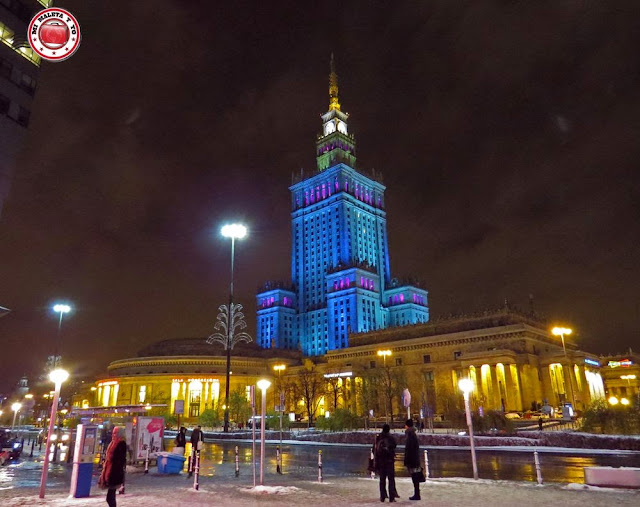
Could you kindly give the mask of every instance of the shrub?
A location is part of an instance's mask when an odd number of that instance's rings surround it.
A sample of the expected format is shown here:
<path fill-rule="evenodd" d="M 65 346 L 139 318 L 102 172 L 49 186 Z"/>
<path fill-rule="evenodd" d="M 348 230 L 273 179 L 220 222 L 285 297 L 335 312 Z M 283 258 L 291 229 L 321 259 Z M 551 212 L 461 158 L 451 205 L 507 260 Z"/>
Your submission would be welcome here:
<path fill-rule="evenodd" d="M 333 431 L 340 431 L 357 428 L 359 419 L 357 415 L 345 409 L 337 409 L 329 418 L 323 417 L 319 417 L 316 421 L 316 427 L 319 429 Z"/>
<path fill-rule="evenodd" d="M 606 401 L 601 399 L 593 402 L 583 414 L 582 430 L 588 432 L 610 434 L 620 434 L 627 435 L 640 433 L 640 412 L 637 407 L 631 407 L 619 405 L 613 406 L 609 405 Z"/>

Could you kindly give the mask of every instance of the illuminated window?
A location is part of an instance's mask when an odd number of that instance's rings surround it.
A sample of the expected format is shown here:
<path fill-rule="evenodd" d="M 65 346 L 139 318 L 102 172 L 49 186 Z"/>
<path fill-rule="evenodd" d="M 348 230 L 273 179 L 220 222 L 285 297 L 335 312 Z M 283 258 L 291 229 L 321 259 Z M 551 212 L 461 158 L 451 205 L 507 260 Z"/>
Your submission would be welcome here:
<path fill-rule="evenodd" d="M 138 399 L 138 403 L 144 403 L 146 399 L 146 385 L 143 385 L 139 387 Z"/>
<path fill-rule="evenodd" d="M 0 22 L 0 40 L 4 43 L 13 48 L 14 36 L 14 32 L 5 25 Z"/>

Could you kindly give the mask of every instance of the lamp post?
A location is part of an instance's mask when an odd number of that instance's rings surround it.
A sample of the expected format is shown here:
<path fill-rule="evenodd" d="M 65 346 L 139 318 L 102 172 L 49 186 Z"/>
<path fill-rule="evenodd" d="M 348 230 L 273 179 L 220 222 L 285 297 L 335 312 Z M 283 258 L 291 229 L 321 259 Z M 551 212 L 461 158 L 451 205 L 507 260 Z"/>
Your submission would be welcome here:
<path fill-rule="evenodd" d="M 469 394 L 473 391 L 474 387 L 473 381 L 468 378 L 461 378 L 458 385 L 463 394 L 464 400 L 466 417 L 470 439 L 470 445 L 472 458 L 473 478 L 478 480 L 478 474 L 476 457 L 471 414 L 469 402 Z"/>
<path fill-rule="evenodd" d="M 282 429 L 284 405 L 284 399 L 281 380 L 281 372 L 286 369 L 286 364 L 278 364 L 273 366 L 273 369 L 278 372 L 278 386 L 279 398 L 280 415 L 279 419 L 280 433 L 280 452 L 282 457 Z"/>
<path fill-rule="evenodd" d="M 560 336 L 561 338 L 565 360 L 566 362 L 568 359 L 565 343 L 565 335 L 569 335 L 573 332 L 571 328 L 554 327 L 552 330 L 552 334 L 556 336 Z M 575 411 L 576 407 L 572 376 L 572 368 L 569 368 L 569 379 L 571 394 L 572 406 L 572 410 Z"/>
<path fill-rule="evenodd" d="M 263 472 L 264 468 L 265 440 L 266 411 L 266 392 L 271 384 L 270 380 L 260 379 L 257 384 L 262 392 L 261 424 L 261 441 L 260 470 L 260 485 L 264 484 L 263 480 L 264 476 Z"/>
<path fill-rule="evenodd" d="M 21 403 L 17 402 L 16 402 L 11 405 L 11 409 L 12 409 L 14 413 L 13 418 L 12 427 L 11 429 L 13 433 L 15 425 L 16 417 L 18 412 L 21 408 L 22 407 Z"/>
<path fill-rule="evenodd" d="M 53 306 L 53 311 L 59 314 L 59 318 L 58 329 L 54 354 L 54 359 L 52 367 L 55 370 L 58 365 L 58 357 L 60 357 L 61 351 L 61 327 L 62 323 L 63 315 L 71 311 L 71 307 L 66 304 L 62 304 L 58 303 Z"/>
<path fill-rule="evenodd" d="M 49 375 L 49 379 L 54 383 L 55 388 L 51 410 L 44 458 L 40 486 L 39 496 L 41 499 L 45 497 L 46 482 L 48 472 L 49 456 L 49 452 L 56 415 L 62 383 L 68 379 L 69 373 L 62 369 L 55 369 Z"/>
<path fill-rule="evenodd" d="M 391 350 L 386 349 L 384 350 L 378 350 L 376 355 L 383 357 L 383 367 L 387 376 L 386 380 L 387 382 L 387 391 L 385 394 L 387 395 L 388 401 L 389 406 L 388 407 L 385 399 L 385 422 L 389 424 L 389 408 L 391 408 L 391 412 L 393 411 L 390 393 L 391 391 L 391 381 L 390 372 L 386 368 L 386 357 L 392 354 Z"/>

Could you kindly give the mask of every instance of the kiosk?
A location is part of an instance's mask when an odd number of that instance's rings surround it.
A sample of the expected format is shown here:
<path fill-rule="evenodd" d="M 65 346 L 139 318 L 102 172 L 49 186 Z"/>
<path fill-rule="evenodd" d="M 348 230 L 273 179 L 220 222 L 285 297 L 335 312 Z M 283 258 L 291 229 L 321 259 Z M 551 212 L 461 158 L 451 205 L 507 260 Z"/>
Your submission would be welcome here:
<path fill-rule="evenodd" d="M 90 497 L 91 484 L 93 469 L 93 462 L 95 458 L 96 450 L 96 443 L 98 439 L 98 428 L 94 425 L 85 425 L 81 424 L 77 426 L 76 439 L 73 458 L 73 465 L 71 481 L 70 496 L 77 498 Z"/>

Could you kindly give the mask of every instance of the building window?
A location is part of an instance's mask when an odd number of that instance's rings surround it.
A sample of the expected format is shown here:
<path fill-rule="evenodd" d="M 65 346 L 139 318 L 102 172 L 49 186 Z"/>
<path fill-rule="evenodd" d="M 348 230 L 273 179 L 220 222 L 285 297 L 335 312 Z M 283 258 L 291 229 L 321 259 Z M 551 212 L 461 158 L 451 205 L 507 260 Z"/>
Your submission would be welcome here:
<path fill-rule="evenodd" d="M 456 360 L 460 358 L 462 354 L 461 351 L 456 351 L 453 353 L 454 359 L 455 360 Z"/>
<path fill-rule="evenodd" d="M 398 366 L 402 366 L 403 362 L 402 364 L 402 358 L 395 358 L 395 365 Z"/>
<path fill-rule="evenodd" d="M 370 368 L 376 368 L 376 361 L 370 361 Z"/>
<path fill-rule="evenodd" d="M 144 403 L 146 399 L 146 385 L 143 385 L 139 387 L 138 399 L 138 403 Z"/>
<path fill-rule="evenodd" d="M 429 354 L 425 354 L 427 355 L 423 355 L 423 363 L 426 364 L 430 363 L 431 362 L 431 358 Z"/>
<path fill-rule="evenodd" d="M 25 108 L 21 106 L 19 108 L 19 113 L 17 119 L 16 119 L 19 124 L 25 127 L 27 127 L 29 122 L 30 112 Z"/>

